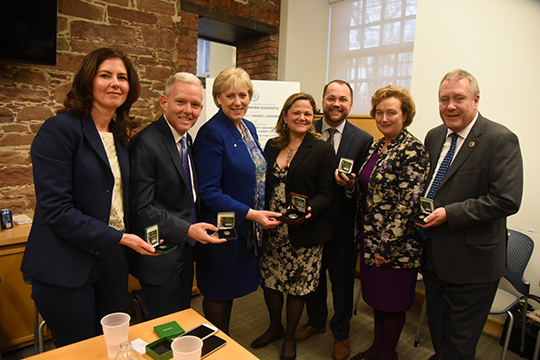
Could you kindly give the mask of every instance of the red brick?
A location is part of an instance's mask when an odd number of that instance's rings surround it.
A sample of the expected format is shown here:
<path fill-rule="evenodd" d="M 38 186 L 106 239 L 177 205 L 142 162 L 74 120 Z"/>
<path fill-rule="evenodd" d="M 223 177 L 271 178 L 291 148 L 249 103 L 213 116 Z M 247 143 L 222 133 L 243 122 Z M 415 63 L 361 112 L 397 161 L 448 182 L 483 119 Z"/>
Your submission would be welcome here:
<path fill-rule="evenodd" d="M 66 84 L 59 87 L 53 91 L 53 95 L 56 102 L 63 104 L 68 92 L 71 90 L 72 85 L 71 80 L 70 82 Z"/>
<path fill-rule="evenodd" d="M 165 80 L 172 74 L 172 69 L 167 67 L 161 67 L 147 66 L 146 69 L 145 76 L 147 79 L 154 80 L 164 81 Z"/>
<path fill-rule="evenodd" d="M 104 18 L 104 14 L 105 12 L 103 7 L 101 7 L 77 0 L 59 0 L 58 8 L 60 14 L 68 15 L 70 16 L 89 19 L 94 20 L 102 21 Z"/>
<path fill-rule="evenodd" d="M 67 17 L 60 14 L 58 14 L 57 17 L 57 33 L 59 34 L 68 31 L 69 27 L 69 22 Z"/>
<path fill-rule="evenodd" d="M 38 123 L 34 123 L 30 124 L 30 128 L 32 132 L 32 133 L 36 134 L 40 128 L 43 123 L 44 122 L 40 122 Z"/>
<path fill-rule="evenodd" d="M 15 118 L 15 114 L 10 110 L 5 108 L 1 108 L 0 106 L 0 123 L 9 123 L 13 122 Z"/>
<path fill-rule="evenodd" d="M 116 41 L 120 41 L 133 42 L 135 35 L 135 29 L 126 26 L 114 25 L 102 25 L 84 21 L 73 21 L 71 24 L 71 35 L 75 37 L 100 40 L 101 39 L 113 39 Z M 97 44 L 96 49 L 104 44 Z"/>
<path fill-rule="evenodd" d="M 14 99 L 20 102 L 27 101 L 31 101 L 40 102 L 47 101 L 49 97 L 48 91 L 42 90 L 31 90 L 27 88 L 21 88 L 14 86 L 2 86 L 0 93 L 0 103 L 14 101 Z"/>
<path fill-rule="evenodd" d="M 33 140 L 33 135 L 15 134 L 10 133 L 0 136 L 0 146 L 12 146 L 31 145 Z"/>
<path fill-rule="evenodd" d="M 155 15 L 140 11 L 134 10 L 125 9 L 113 6 L 108 6 L 108 13 L 109 17 L 115 18 L 132 22 L 139 23 L 148 24 L 152 25 L 158 23 L 158 17 Z"/>
<path fill-rule="evenodd" d="M 0 187 L 11 186 L 19 186 L 33 184 L 32 171 L 32 166 L 7 166 L 7 167 L 0 169 Z"/>
<path fill-rule="evenodd" d="M 48 86 L 48 82 L 44 74 L 39 72 L 32 71 L 28 69 L 21 69 L 15 73 L 13 78 L 16 82 L 20 83 L 24 83 L 35 86 L 39 86 L 46 87 Z"/>
<path fill-rule="evenodd" d="M 196 30 L 198 31 L 198 19 L 192 20 L 182 17 L 181 24 L 181 25 L 183 28 Z"/>
<path fill-rule="evenodd" d="M 20 198 L 8 199 L 4 198 L 4 200 L 0 200 L 0 208 L 5 209 L 10 209 L 13 213 L 14 214 L 19 214 L 28 212 L 33 210 L 33 208 L 28 208 L 28 205 L 24 198 Z M 17 195 L 12 193 L 12 189 L 10 192 L 9 190 L 10 196 L 12 196 Z"/>
<path fill-rule="evenodd" d="M 61 69 L 65 71 L 70 71 L 74 73 L 78 70 L 83 59 L 85 54 L 76 54 L 69 52 L 57 52 L 57 60 L 56 69 Z"/>
<path fill-rule="evenodd" d="M 161 0 L 138 0 L 138 9 L 142 11 L 146 11 L 148 12 L 161 14 L 171 16 L 176 15 L 176 11 L 174 3 Z"/>
<path fill-rule="evenodd" d="M 51 109 L 40 106 L 34 107 L 30 106 L 25 108 L 18 114 L 17 119 L 18 121 L 33 120 L 41 120 L 43 121 L 54 115 Z"/>
<path fill-rule="evenodd" d="M 29 151 L 25 150 L 10 150 L 4 151 L 0 150 L 0 164 L 8 164 L 15 165 L 13 164 L 22 165 L 28 165 L 30 162 L 29 155 Z"/>
<path fill-rule="evenodd" d="M 142 34 L 145 46 L 150 48 L 173 49 L 175 42 L 175 33 L 168 29 L 142 28 Z"/>
<path fill-rule="evenodd" d="M 114 4 L 122 6 L 127 7 L 130 5 L 130 1 L 128 0 L 108 0 L 109 3 L 114 3 Z"/>
<path fill-rule="evenodd" d="M 30 131 L 29 130 L 28 126 L 20 124 L 5 124 L 7 125 L 0 126 L 0 127 L 3 131 L 7 133 L 12 132 L 17 132 L 15 133 L 24 132 Z"/>

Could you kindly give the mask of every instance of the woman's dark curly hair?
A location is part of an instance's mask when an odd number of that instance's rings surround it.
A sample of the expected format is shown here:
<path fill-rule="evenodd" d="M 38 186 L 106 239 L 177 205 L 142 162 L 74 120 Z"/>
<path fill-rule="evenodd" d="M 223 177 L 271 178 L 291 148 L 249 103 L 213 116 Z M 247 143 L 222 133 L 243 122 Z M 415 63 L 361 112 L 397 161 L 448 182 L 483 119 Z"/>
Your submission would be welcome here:
<path fill-rule="evenodd" d="M 126 100 L 121 106 L 116 109 L 116 116 L 113 125 L 110 129 L 121 141 L 123 144 L 127 144 L 130 133 L 137 125 L 129 113 L 131 106 L 138 100 L 140 93 L 140 83 L 138 75 L 133 65 L 127 56 L 122 52 L 118 50 L 110 48 L 100 48 L 86 55 L 79 69 L 74 77 L 71 89 L 64 100 L 64 108 L 57 113 L 66 112 L 81 116 L 89 116 L 93 107 L 92 87 L 93 81 L 97 73 L 99 66 L 106 60 L 116 58 L 121 59 L 126 67 L 129 86 L 129 91 Z"/>

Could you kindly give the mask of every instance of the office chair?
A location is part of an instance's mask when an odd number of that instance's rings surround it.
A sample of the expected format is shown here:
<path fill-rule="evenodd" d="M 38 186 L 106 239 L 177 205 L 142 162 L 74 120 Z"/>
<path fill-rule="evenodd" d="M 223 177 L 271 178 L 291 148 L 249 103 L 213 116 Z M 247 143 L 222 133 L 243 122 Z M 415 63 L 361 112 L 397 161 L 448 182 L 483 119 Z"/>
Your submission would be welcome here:
<path fill-rule="evenodd" d="M 527 315 L 527 302 L 531 284 L 522 277 L 532 254 L 534 247 L 534 242 L 530 237 L 522 233 L 512 230 L 508 230 L 507 257 L 507 268 L 504 276 L 519 294 L 505 290 L 499 287 L 498 289 L 490 311 L 490 315 L 498 315 L 506 313 L 509 319 L 508 326 L 501 356 L 501 360 L 505 358 L 514 322 L 514 318 L 510 310 L 520 301 L 520 294 L 524 297 L 522 313 L 521 336 L 520 353 L 524 353 L 525 344 Z"/>
<path fill-rule="evenodd" d="M 523 314 L 526 314 L 527 306 L 527 301 L 530 289 L 530 283 L 526 281 L 523 277 L 524 272 L 532 254 L 534 247 L 534 241 L 528 236 L 515 230 L 508 230 L 507 253 L 507 267 L 504 276 L 519 294 L 514 293 L 503 289 L 499 287 L 496 294 L 490 311 L 490 315 L 501 315 L 506 313 L 509 319 L 508 326 L 501 356 L 501 360 L 505 359 L 506 354 L 514 322 L 514 318 L 510 310 L 520 301 L 520 295 L 524 296 L 523 309 Z M 521 328 L 522 332 L 521 336 L 520 353 L 523 353 L 525 344 L 526 325 L 527 317 L 523 315 Z M 421 314 L 414 345 L 416 347 L 420 340 L 420 332 L 424 319 Z M 426 303 L 425 298 L 422 309 L 422 314 L 425 314 Z M 538 348 L 534 350 L 538 352 Z"/>

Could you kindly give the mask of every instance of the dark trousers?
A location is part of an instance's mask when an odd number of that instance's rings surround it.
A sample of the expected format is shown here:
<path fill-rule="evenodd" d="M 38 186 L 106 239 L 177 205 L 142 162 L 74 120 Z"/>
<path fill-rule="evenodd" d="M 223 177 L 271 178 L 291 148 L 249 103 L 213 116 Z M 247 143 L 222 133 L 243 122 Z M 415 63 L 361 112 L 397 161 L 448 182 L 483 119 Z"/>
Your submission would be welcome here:
<path fill-rule="evenodd" d="M 353 310 L 355 269 L 357 257 L 357 252 L 353 241 L 338 247 L 330 243 L 326 243 L 324 246 L 320 279 L 319 284 L 316 290 L 306 296 L 306 303 L 307 313 L 309 317 L 308 324 L 313 327 L 320 328 L 325 327 L 328 315 L 327 300 L 327 278 L 326 273 L 328 269 L 332 289 L 333 299 L 334 315 L 331 320 L 329 326 L 336 340 L 343 341 L 349 337 L 350 325 Z"/>
<path fill-rule="evenodd" d="M 193 247 L 186 243 L 182 250 L 180 260 L 174 273 L 163 285 L 151 285 L 146 283 L 140 282 L 142 290 L 148 309 L 150 319 L 159 317 L 190 308 L 191 301 L 194 272 Z M 160 256 L 167 256 L 166 254 Z"/>
<path fill-rule="evenodd" d="M 118 246 L 107 261 L 97 260 L 87 281 L 81 287 L 71 288 L 53 285 L 32 279 L 32 296 L 39 311 L 51 332 L 52 338 L 56 347 L 60 347 L 96 336 L 102 333 L 100 321 L 105 315 L 116 312 L 125 312 L 128 287 L 128 267 L 124 246 Z"/>
<path fill-rule="evenodd" d="M 430 239 L 426 243 L 426 249 L 422 269 L 426 291 L 427 311 L 428 322 L 435 354 L 431 359 L 438 360 L 474 360 L 477 346 L 489 313 L 498 285 L 498 281 L 489 283 L 471 284 L 454 284 L 443 281 L 438 277 L 434 267 Z M 459 266 L 458 260 L 455 266 Z"/>

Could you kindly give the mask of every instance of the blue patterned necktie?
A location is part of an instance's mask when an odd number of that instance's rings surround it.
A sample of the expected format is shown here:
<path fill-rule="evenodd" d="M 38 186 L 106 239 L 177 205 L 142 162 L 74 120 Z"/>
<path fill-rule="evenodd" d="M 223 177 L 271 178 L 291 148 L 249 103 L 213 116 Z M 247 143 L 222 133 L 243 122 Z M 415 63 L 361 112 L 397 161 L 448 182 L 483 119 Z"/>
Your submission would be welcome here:
<path fill-rule="evenodd" d="M 192 224 L 195 224 L 197 221 L 195 206 L 194 202 L 192 182 L 191 176 L 191 172 L 189 162 L 189 157 L 188 153 L 186 140 L 185 136 L 180 139 L 181 147 L 181 152 L 183 169 L 188 188 L 190 193 L 191 207 L 191 213 L 190 220 Z M 192 239 L 193 238 L 186 237 L 186 241 L 193 246 L 196 244 L 196 240 Z"/>
<path fill-rule="evenodd" d="M 433 199 L 443 180 L 451 164 L 455 151 L 458 135 L 457 133 L 453 133 L 450 135 L 452 138 L 450 148 L 447 153 L 441 164 L 435 177 L 431 187 L 426 197 L 432 199 Z"/>
<path fill-rule="evenodd" d="M 452 138 L 450 148 L 444 158 L 439 168 L 431 186 L 428 193 L 426 197 L 432 199 L 433 199 L 443 180 L 451 164 L 455 151 L 458 135 L 457 133 L 453 133 L 450 135 Z M 430 228 L 418 228 L 418 232 L 422 237 L 425 240 L 429 238 L 431 234 Z"/>

